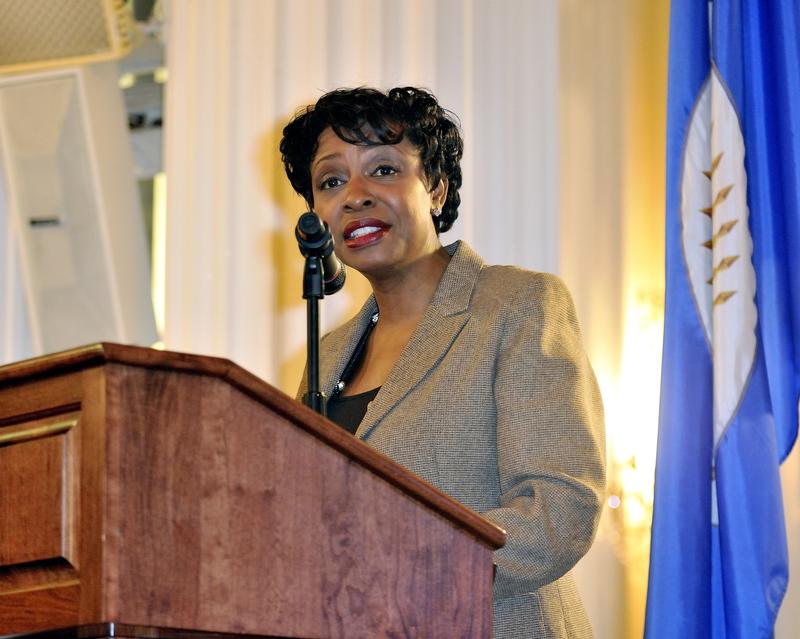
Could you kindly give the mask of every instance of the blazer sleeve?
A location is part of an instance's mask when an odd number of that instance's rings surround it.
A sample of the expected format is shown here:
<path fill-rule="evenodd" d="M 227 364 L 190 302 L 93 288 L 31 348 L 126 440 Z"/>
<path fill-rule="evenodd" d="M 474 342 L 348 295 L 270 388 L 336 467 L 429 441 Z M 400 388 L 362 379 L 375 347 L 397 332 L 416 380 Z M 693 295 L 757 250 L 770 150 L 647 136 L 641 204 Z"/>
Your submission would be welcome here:
<path fill-rule="evenodd" d="M 605 481 L 605 450 L 602 406 L 596 381 L 582 346 L 575 310 L 567 288 L 553 275 L 540 273 L 533 276 L 533 285 L 525 288 L 509 307 L 498 357 L 494 387 L 497 415 L 497 458 L 501 492 L 500 507 L 484 512 L 484 516 L 508 531 L 507 545 L 494 553 L 497 568 L 494 597 L 501 598 L 536 589 L 561 577 L 587 552 L 593 540 L 602 506 Z"/>

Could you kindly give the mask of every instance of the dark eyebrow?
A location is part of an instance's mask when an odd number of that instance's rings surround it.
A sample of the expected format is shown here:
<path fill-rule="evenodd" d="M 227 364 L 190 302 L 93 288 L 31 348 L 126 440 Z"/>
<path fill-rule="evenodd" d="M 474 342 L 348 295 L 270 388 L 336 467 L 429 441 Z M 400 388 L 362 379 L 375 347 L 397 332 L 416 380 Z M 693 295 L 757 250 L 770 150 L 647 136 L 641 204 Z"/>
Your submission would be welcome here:
<path fill-rule="evenodd" d="M 310 166 L 311 172 L 320 162 L 337 157 L 340 154 L 336 153 L 332 153 L 316 159 L 312 162 L 311 168 Z"/>

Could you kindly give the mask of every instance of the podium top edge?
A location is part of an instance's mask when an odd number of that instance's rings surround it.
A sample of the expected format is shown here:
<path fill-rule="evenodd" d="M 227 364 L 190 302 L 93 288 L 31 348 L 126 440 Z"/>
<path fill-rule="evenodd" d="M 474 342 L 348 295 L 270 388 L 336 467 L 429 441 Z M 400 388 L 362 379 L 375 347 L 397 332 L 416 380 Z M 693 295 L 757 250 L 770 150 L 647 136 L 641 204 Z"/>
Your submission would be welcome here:
<path fill-rule="evenodd" d="M 117 364 L 206 375 L 220 378 L 263 404 L 392 484 L 410 496 L 426 504 L 447 519 L 470 532 L 484 543 L 495 549 L 504 545 L 507 539 L 505 531 L 412 473 L 388 457 L 375 450 L 312 410 L 228 359 L 213 356 L 192 354 L 107 342 L 102 342 L 0 366 L 0 389 L 28 382 L 109 364 Z"/>
<path fill-rule="evenodd" d="M 204 370 L 210 368 L 209 373 L 222 368 L 237 366 L 227 359 L 212 356 L 191 354 L 109 342 L 100 342 L 0 366 L 0 384 L 12 383 L 40 377 L 50 376 L 112 362 L 155 368 Z"/>

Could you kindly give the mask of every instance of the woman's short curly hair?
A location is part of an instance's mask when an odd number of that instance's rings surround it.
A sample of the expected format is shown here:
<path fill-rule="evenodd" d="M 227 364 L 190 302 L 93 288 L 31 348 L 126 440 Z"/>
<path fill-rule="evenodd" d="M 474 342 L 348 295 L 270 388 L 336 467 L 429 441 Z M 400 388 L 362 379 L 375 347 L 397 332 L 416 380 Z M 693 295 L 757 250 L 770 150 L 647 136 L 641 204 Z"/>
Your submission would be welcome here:
<path fill-rule="evenodd" d="M 396 144 L 405 138 L 418 149 L 426 179 L 432 189 L 443 178 L 447 180 L 448 190 L 441 214 L 433 219 L 437 233 L 449 230 L 457 218 L 460 201 L 459 189 L 462 182 L 460 163 L 463 152 L 463 142 L 456 116 L 441 107 L 433 94 L 423 89 L 411 87 L 394 88 L 385 93 L 372 88 L 338 89 L 325 94 L 315 104 L 301 109 L 284 129 L 280 149 L 286 173 L 294 189 L 313 207 L 313 194 L 310 168 L 317 150 L 321 133 L 329 126 L 339 138 L 349 143 L 367 145 Z"/>

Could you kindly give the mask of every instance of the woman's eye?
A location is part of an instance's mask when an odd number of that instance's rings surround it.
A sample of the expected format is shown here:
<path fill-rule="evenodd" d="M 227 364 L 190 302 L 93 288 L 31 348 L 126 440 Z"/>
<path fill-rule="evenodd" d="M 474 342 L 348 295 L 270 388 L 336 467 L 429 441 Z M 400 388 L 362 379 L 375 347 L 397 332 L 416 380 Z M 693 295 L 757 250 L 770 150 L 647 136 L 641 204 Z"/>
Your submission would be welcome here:
<path fill-rule="evenodd" d="M 398 173 L 398 171 L 395 167 L 387 165 L 380 165 L 373 171 L 373 175 L 378 176 L 389 176 Z"/>
<path fill-rule="evenodd" d="M 331 176 L 323 179 L 319 184 L 319 189 L 324 190 L 334 188 L 339 186 L 344 183 L 340 177 Z"/>

